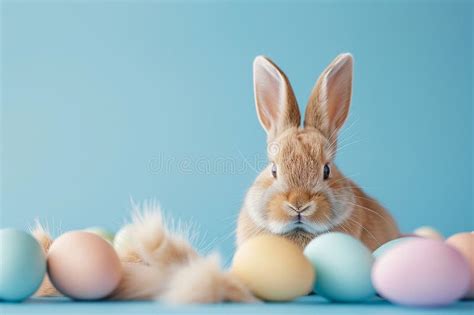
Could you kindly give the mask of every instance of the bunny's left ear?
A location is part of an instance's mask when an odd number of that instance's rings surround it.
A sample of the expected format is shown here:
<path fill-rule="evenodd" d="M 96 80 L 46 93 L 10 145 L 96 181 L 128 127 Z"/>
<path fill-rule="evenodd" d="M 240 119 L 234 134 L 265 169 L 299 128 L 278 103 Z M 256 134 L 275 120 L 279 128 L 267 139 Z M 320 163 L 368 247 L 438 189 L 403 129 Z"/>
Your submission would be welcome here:
<path fill-rule="evenodd" d="M 326 137 L 331 138 L 336 137 L 339 130 L 344 123 L 348 115 L 350 105 L 352 88 L 353 59 L 351 54 L 347 53 L 338 56 L 332 62 L 324 71 L 321 75 L 312 91 L 306 110 L 304 124 L 305 127 L 313 127 L 319 129 Z"/>

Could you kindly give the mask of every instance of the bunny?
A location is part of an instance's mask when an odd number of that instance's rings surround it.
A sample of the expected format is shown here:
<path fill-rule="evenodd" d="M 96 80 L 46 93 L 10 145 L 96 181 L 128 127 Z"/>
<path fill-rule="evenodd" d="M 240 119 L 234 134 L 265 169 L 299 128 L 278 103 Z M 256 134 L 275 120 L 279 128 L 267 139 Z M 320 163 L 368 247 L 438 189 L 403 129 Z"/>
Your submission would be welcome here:
<path fill-rule="evenodd" d="M 351 180 L 345 177 L 334 163 L 338 134 L 348 115 L 351 100 L 352 86 L 353 58 L 351 54 L 345 53 L 336 57 L 320 76 L 313 89 L 305 113 L 303 127 L 300 126 L 301 117 L 295 96 L 287 77 L 280 68 L 268 58 L 261 56 L 255 58 L 253 66 L 255 102 L 259 121 L 267 134 L 267 147 L 269 164 L 259 175 L 247 193 L 240 212 L 237 225 L 237 247 L 251 236 L 263 233 L 269 233 L 284 236 L 303 248 L 317 235 L 330 231 L 340 231 L 351 235 L 359 239 L 372 251 L 384 243 L 399 236 L 399 231 L 393 218 L 377 201 L 367 195 Z"/>

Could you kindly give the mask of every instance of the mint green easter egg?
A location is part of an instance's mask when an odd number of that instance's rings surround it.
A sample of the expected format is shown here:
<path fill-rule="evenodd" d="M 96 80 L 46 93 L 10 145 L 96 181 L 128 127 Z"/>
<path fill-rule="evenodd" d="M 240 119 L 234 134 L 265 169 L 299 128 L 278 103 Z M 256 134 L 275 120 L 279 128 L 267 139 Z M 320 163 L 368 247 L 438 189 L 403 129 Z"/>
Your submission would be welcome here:
<path fill-rule="evenodd" d="M 34 294 L 41 284 L 46 272 L 46 261 L 45 256 L 41 247 L 34 237 L 24 231 L 13 229 L 0 229 L 0 300 L 13 301 L 20 301 L 25 299 Z"/>
<path fill-rule="evenodd" d="M 304 251 L 305 256 L 308 258 L 317 272 L 317 278 L 314 287 L 316 293 L 332 301 L 345 302 L 356 302 L 365 300 L 375 295 L 375 291 L 372 285 L 371 278 L 371 271 L 374 259 L 370 250 L 358 240 L 349 235 L 337 232 L 330 232 L 317 237 L 310 242 L 306 247 Z"/>

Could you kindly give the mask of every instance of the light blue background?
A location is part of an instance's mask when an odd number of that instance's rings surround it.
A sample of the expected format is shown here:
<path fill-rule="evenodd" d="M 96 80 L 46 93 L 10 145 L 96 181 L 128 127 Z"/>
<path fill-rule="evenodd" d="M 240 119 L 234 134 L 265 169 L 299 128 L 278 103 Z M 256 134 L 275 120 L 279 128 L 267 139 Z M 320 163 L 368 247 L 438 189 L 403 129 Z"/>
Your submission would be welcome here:
<path fill-rule="evenodd" d="M 472 71 L 473 9 L 469 1 L 377 1 L 300 2 L 287 0 L 273 3 L 265 1 L 219 2 L 101 1 L 2 2 L 1 153 L 1 226 L 28 227 L 38 216 L 56 232 L 96 225 L 117 229 L 129 213 L 131 196 L 136 202 L 156 197 L 169 215 L 199 225 L 201 245 L 220 250 L 229 258 L 233 245 L 233 230 L 243 195 L 257 174 L 249 167 L 232 172 L 216 165 L 224 160 L 242 168 L 244 156 L 252 165 L 265 154 L 265 135 L 257 120 L 253 102 L 251 65 L 255 55 L 266 54 L 285 70 L 303 107 L 318 75 L 337 54 L 349 51 L 355 56 L 355 80 L 351 115 L 346 127 L 353 126 L 342 134 L 342 143 L 350 144 L 337 156 L 340 168 L 391 210 L 405 233 L 421 225 L 432 225 L 447 235 L 460 231 L 473 229 L 473 155 Z M 195 165 L 208 160 L 218 171 L 204 172 Z M 170 169 L 158 169 L 160 159 L 170 162 Z"/>

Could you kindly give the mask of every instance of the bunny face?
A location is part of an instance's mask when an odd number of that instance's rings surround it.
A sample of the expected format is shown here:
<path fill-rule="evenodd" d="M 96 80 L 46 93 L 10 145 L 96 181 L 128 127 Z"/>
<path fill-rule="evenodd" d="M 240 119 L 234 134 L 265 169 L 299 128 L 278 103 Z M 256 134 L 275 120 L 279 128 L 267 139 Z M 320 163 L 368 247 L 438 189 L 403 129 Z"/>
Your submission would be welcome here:
<path fill-rule="evenodd" d="M 256 184 L 249 193 L 254 200 L 258 200 L 251 209 L 250 216 L 261 226 L 276 234 L 287 234 L 305 232 L 312 234 L 318 234 L 328 230 L 344 221 L 351 213 L 354 196 L 351 188 L 333 163 L 334 150 L 335 144 L 330 142 L 321 132 L 313 128 L 300 129 L 296 128 L 291 128 L 275 139 L 269 146 L 269 157 L 270 163 L 257 180 Z"/>
<path fill-rule="evenodd" d="M 292 89 L 286 76 L 275 64 L 265 57 L 257 57 L 254 63 L 254 84 L 257 115 L 268 136 L 268 150 L 269 165 L 264 169 L 248 192 L 244 206 L 255 225 L 276 234 L 290 235 L 300 233 L 314 235 L 328 230 L 340 224 L 351 215 L 355 199 L 351 184 L 339 171 L 334 164 L 337 142 L 337 135 L 348 114 L 352 87 L 352 55 L 344 54 L 337 57 L 320 76 L 312 92 L 305 114 L 304 127 L 300 126 L 300 112 Z"/>

